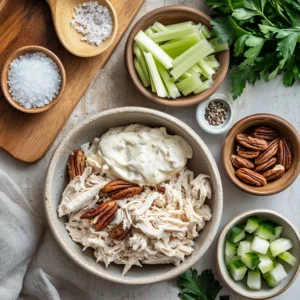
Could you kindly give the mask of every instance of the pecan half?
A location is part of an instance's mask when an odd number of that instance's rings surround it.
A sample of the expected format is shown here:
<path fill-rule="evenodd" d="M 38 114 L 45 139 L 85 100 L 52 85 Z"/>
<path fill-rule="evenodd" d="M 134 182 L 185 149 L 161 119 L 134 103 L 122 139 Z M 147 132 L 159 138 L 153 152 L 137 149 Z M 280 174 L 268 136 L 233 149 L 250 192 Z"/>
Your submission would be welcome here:
<path fill-rule="evenodd" d="M 68 168 L 68 172 L 71 180 L 77 176 L 81 176 L 83 173 L 85 169 L 85 163 L 86 159 L 85 155 L 82 150 L 74 150 L 69 157 L 67 164 Z"/>
<path fill-rule="evenodd" d="M 261 173 L 266 171 L 270 169 L 275 165 L 277 160 L 276 159 L 274 156 L 273 158 L 272 158 L 266 162 L 258 166 L 253 170 L 256 172 L 257 172 Z"/>
<path fill-rule="evenodd" d="M 112 221 L 118 208 L 118 204 L 113 200 L 109 200 L 111 201 L 104 202 L 99 205 L 96 207 L 89 210 L 82 215 L 81 215 L 80 219 L 91 219 L 97 216 L 98 216 L 97 221 L 97 223 L 95 229 L 96 231 L 100 231 L 106 228 Z"/>
<path fill-rule="evenodd" d="M 252 150 L 247 149 L 238 145 L 237 148 L 237 154 L 241 157 L 248 159 L 252 159 L 258 157 L 260 153 L 260 151 Z"/>
<path fill-rule="evenodd" d="M 262 175 L 249 169 L 245 168 L 241 168 L 236 171 L 236 175 L 239 179 L 248 184 L 257 186 L 258 187 L 263 186 L 267 184 L 267 182 L 266 178 Z"/>
<path fill-rule="evenodd" d="M 256 165 L 260 165 L 268 161 L 277 154 L 278 150 L 279 143 L 279 139 L 278 138 L 272 141 L 268 144 L 268 148 L 263 152 L 255 159 L 255 163 Z"/>
<path fill-rule="evenodd" d="M 270 170 L 266 171 L 263 175 L 267 180 L 269 183 L 269 181 L 273 181 L 278 179 L 284 175 L 285 171 L 285 169 L 283 165 L 277 164 L 275 167 Z"/>
<path fill-rule="evenodd" d="M 231 155 L 231 161 L 233 166 L 238 169 L 241 168 L 245 167 L 243 168 L 253 169 L 255 167 L 253 163 L 247 159 L 241 157 L 236 155 Z"/>
<path fill-rule="evenodd" d="M 267 141 L 262 139 L 255 138 L 246 134 L 237 134 L 236 136 L 236 140 L 243 146 L 249 149 L 260 151 L 263 151 L 267 149 L 268 145 Z"/>
<path fill-rule="evenodd" d="M 114 200 L 119 200 L 132 197 L 141 193 L 143 188 L 141 186 L 126 181 L 120 180 L 113 180 L 104 186 L 103 191 L 103 192 L 107 193 L 109 197 L 110 197 Z"/>
<path fill-rule="evenodd" d="M 109 234 L 110 238 L 117 240 L 122 240 L 127 237 L 131 230 L 131 228 L 124 230 L 123 227 L 123 222 L 122 222 L 115 227 L 112 230 Z"/>
<path fill-rule="evenodd" d="M 279 137 L 279 136 L 278 132 L 270 127 L 266 126 L 259 126 L 254 130 L 253 135 L 256 138 L 262 139 L 267 141 L 271 141 Z"/>
<path fill-rule="evenodd" d="M 278 164 L 279 164 L 283 165 L 286 171 L 289 170 L 290 167 L 292 163 L 292 153 L 291 146 L 287 139 L 285 138 L 281 138 L 279 142 L 279 145 L 277 159 Z"/>

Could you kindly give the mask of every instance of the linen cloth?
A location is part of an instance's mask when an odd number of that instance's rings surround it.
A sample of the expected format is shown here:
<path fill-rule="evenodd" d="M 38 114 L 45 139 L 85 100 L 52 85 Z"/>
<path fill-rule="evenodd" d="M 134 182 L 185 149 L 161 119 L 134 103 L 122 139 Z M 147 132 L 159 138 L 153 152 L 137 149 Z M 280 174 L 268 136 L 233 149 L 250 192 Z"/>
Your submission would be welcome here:
<path fill-rule="evenodd" d="M 31 207 L 29 203 L 18 187 L 5 172 L 0 169 L 0 300 L 30 299 L 53 300 L 79 300 L 88 299 L 81 290 L 64 280 L 50 276 L 41 269 L 30 267 L 29 264 L 35 253 L 42 235 L 44 226 L 43 222 Z"/>

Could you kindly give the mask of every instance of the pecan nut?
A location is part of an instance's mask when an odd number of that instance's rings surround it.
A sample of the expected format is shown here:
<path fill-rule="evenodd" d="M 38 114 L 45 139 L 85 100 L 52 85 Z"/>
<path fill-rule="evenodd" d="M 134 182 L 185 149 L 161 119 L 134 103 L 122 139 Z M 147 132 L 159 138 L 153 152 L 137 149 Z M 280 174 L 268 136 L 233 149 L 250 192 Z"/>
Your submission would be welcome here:
<path fill-rule="evenodd" d="M 261 173 L 266 171 L 270 169 L 274 166 L 275 166 L 277 159 L 274 157 L 264 163 L 258 166 L 253 170 L 256 172 L 257 172 Z"/>
<path fill-rule="evenodd" d="M 118 204 L 113 200 L 109 200 L 111 201 L 104 202 L 99 205 L 96 207 L 89 210 L 82 215 L 81 215 L 80 219 L 91 219 L 97 216 L 97 223 L 95 227 L 95 231 L 100 231 L 104 229 L 111 223 L 114 218 L 115 214 L 118 209 Z"/>
<path fill-rule="evenodd" d="M 237 142 L 238 142 L 243 146 L 247 148 L 252 150 L 263 151 L 267 149 L 268 145 L 267 141 L 262 139 L 255 138 L 246 134 L 237 134 L 236 137 Z"/>
<path fill-rule="evenodd" d="M 132 197 L 141 193 L 143 189 L 141 186 L 122 180 L 113 180 L 104 186 L 103 191 L 103 192 L 107 193 L 109 197 L 110 197 L 114 200 L 119 200 Z"/>
<path fill-rule="evenodd" d="M 247 159 L 236 155 L 231 155 L 231 161 L 233 166 L 238 169 L 241 168 L 255 169 L 253 168 L 255 167 L 253 163 Z"/>
<path fill-rule="evenodd" d="M 127 229 L 124 230 L 123 226 L 123 222 L 122 222 L 115 227 L 112 230 L 109 234 L 110 238 L 113 239 L 118 240 L 122 240 L 126 238 L 130 232 L 131 230 L 131 228 Z"/>
<path fill-rule="evenodd" d="M 273 181 L 278 179 L 284 175 L 285 171 L 285 169 L 283 165 L 277 164 L 275 167 L 269 170 L 264 173 L 263 172 L 263 176 L 267 179 L 268 183 L 269 181 Z"/>
<path fill-rule="evenodd" d="M 260 155 L 260 151 L 252 150 L 247 149 L 238 145 L 237 148 L 237 152 L 238 156 L 248 159 L 252 159 L 258 157 Z"/>
<path fill-rule="evenodd" d="M 268 144 L 268 148 L 258 156 L 255 160 L 255 164 L 258 165 L 264 164 L 264 163 L 268 161 L 277 154 L 279 145 L 279 140 L 278 138 L 272 141 Z"/>
<path fill-rule="evenodd" d="M 69 157 L 67 164 L 68 168 L 68 172 L 71 180 L 77 176 L 81 176 L 83 173 L 85 169 L 86 162 L 86 158 L 85 155 L 82 150 L 74 150 Z"/>
<path fill-rule="evenodd" d="M 267 126 L 260 126 L 254 129 L 253 136 L 256 138 L 262 139 L 267 141 L 271 141 L 279 137 L 279 135 L 277 131 Z"/>
<path fill-rule="evenodd" d="M 281 138 L 279 142 L 279 145 L 277 159 L 278 164 L 279 164 L 283 165 L 286 171 L 289 170 L 290 167 L 292 163 L 292 152 L 290 143 L 288 142 L 286 138 Z"/>
<path fill-rule="evenodd" d="M 245 168 L 241 168 L 236 171 L 236 175 L 239 179 L 248 184 L 257 186 L 258 187 L 263 186 L 267 184 L 267 182 L 266 178 L 262 175 L 249 169 Z"/>

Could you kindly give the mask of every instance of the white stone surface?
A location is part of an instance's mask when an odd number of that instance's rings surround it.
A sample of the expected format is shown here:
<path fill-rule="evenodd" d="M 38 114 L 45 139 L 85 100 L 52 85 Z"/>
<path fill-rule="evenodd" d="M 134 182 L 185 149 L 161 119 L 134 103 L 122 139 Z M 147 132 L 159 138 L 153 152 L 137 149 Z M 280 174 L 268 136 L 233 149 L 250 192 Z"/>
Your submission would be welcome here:
<path fill-rule="evenodd" d="M 214 156 L 220 169 L 224 187 L 224 211 L 220 229 L 233 217 L 239 213 L 253 208 L 270 208 L 282 214 L 292 221 L 299 231 L 300 227 L 300 202 L 299 198 L 300 190 L 300 176 L 291 187 L 278 195 L 267 197 L 256 197 L 243 193 L 233 186 L 226 177 L 222 169 L 220 158 L 220 148 L 224 136 L 213 136 L 202 131 L 197 124 L 195 116 L 196 107 L 172 109 L 153 104 L 140 96 L 128 77 L 125 67 L 123 55 L 126 36 L 125 36 L 108 63 L 97 75 L 83 98 L 78 105 L 54 144 L 46 156 L 36 164 L 26 164 L 16 160 L 0 149 L 0 167 L 5 170 L 18 184 L 37 211 L 44 215 L 43 200 L 43 192 L 47 166 L 55 147 L 68 131 L 87 117 L 96 113 L 110 108 L 135 105 L 157 109 L 168 113 L 184 121 L 196 131 L 207 144 Z M 64 278 L 74 283 L 83 290 L 87 291 L 87 299 L 107 299 L 111 300 L 120 299 L 128 300 L 141 299 L 145 300 L 178 299 L 177 279 L 148 286 L 133 287 L 114 284 L 98 278 L 87 273 L 81 269 L 66 256 L 56 243 L 46 223 L 45 235 L 33 264 L 38 267 L 42 267 L 48 274 Z M 260 82 L 254 87 L 248 86 L 242 96 L 233 104 L 237 120 L 254 113 L 265 112 L 276 114 L 288 120 L 300 131 L 300 84 L 296 83 L 293 88 L 284 88 L 279 77 L 267 84 Z M 204 1 L 194 0 L 146 0 L 138 15 L 136 20 L 150 10 L 165 5 L 182 4 L 198 8 L 207 12 Z M 216 240 L 205 255 L 194 267 L 200 271 L 211 267 L 215 272 L 215 254 Z M 298 300 L 300 292 L 300 278 L 283 294 L 272 299 L 281 300 Z M 220 294 L 224 295 L 231 294 L 231 300 L 245 299 L 223 288 Z M 228 78 L 219 90 L 224 93 L 231 92 Z"/>

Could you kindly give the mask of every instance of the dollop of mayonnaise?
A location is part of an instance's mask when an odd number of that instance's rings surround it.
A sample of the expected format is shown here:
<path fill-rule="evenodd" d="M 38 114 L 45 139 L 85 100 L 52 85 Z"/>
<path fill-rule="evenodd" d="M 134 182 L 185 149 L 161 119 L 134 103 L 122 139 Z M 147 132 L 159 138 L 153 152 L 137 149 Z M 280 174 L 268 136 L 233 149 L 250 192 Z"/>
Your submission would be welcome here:
<path fill-rule="evenodd" d="M 142 185 L 156 185 L 170 179 L 183 169 L 187 162 L 187 159 L 191 158 L 193 154 L 192 149 L 188 143 L 181 137 L 177 135 L 169 135 L 164 127 L 158 128 L 152 128 L 141 125 L 135 124 L 124 127 L 119 127 L 111 129 L 101 137 L 98 144 L 97 151 L 108 166 L 110 170 L 115 176 L 124 180 Z"/>

